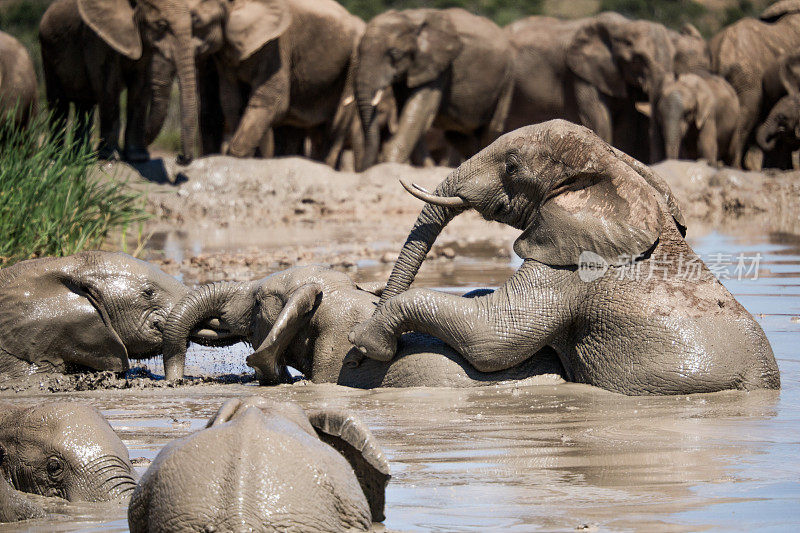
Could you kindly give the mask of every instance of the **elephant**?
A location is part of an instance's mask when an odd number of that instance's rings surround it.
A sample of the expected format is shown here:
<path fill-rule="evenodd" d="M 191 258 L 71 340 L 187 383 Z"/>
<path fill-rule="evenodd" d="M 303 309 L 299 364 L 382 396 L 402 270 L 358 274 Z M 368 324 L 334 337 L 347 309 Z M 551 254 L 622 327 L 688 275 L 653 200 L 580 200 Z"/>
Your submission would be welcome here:
<path fill-rule="evenodd" d="M 653 105 L 662 83 L 675 73 L 700 71 L 709 66 L 708 48 L 695 28 L 688 25 L 679 33 L 652 22 L 631 20 L 614 12 L 604 12 L 593 17 L 574 20 L 561 20 L 549 17 L 527 17 L 508 25 L 504 30 L 512 44 L 514 52 L 515 88 L 505 130 L 512 131 L 524 126 L 554 119 L 563 119 L 582 124 L 593 130 L 604 140 L 643 159 L 657 160 L 661 158 L 660 132 L 654 123 L 645 119 L 637 112 L 634 102 L 646 102 Z M 643 145 L 640 139 L 650 137 L 650 142 Z"/>
<path fill-rule="evenodd" d="M 259 148 L 262 156 L 271 157 L 273 153 L 271 129 L 277 126 L 292 126 L 326 139 L 317 150 L 319 158 L 331 163 L 337 154 L 331 155 L 332 145 L 341 143 L 348 133 L 354 111 L 352 103 L 352 66 L 355 48 L 365 23 L 333 0 L 244 0 L 231 10 L 225 22 L 226 42 L 214 58 L 224 131 L 222 152 L 237 157 L 251 157 Z M 215 130 L 204 127 L 203 135 L 215 135 Z"/>
<path fill-rule="evenodd" d="M 664 142 L 664 151 L 667 158 L 674 159 L 681 157 L 692 159 L 701 157 L 713 164 L 720 160 L 729 165 L 734 164 L 735 152 L 733 142 L 736 136 L 739 103 L 735 91 L 722 77 L 706 73 L 702 74 L 686 73 L 664 83 L 656 103 L 655 120 L 661 129 Z"/>
<path fill-rule="evenodd" d="M 9 34 L 0 31 L 0 118 L 4 121 L 10 119 L 18 127 L 26 126 L 37 106 L 37 82 L 32 61 L 27 51 L 21 43 Z"/>
<path fill-rule="evenodd" d="M 780 388 L 780 376 L 773 352 L 761 327 L 705 266 L 684 239 L 686 225 L 667 184 L 648 167 L 606 143 L 588 129 L 559 119 L 510 132 L 453 171 L 432 193 L 407 185 L 408 189 L 428 203 L 420 213 L 398 257 L 374 315 L 351 331 L 350 339 L 367 357 L 384 361 L 393 359 L 399 334 L 410 330 L 433 335 L 451 346 L 481 372 L 497 371 L 518 364 L 548 345 L 557 352 L 569 381 L 584 383 L 627 395 L 700 393 L 731 389 Z M 456 215 L 472 207 L 486 219 L 501 222 L 523 231 L 513 248 L 524 261 L 518 271 L 492 294 L 468 299 L 426 289 L 408 289 L 426 255 L 441 230 Z"/>
<path fill-rule="evenodd" d="M 14 489 L 7 481 L 4 476 L 0 476 L 0 524 L 27 520 L 46 517 L 46 513 L 42 507 L 30 501 L 20 492 Z"/>
<path fill-rule="evenodd" d="M 779 76 L 787 95 L 778 100 L 769 112 L 766 118 L 756 130 L 756 139 L 759 145 L 764 152 L 764 166 L 786 169 L 792 168 L 797 164 L 792 157 L 792 153 L 800 148 L 800 54 L 793 53 L 782 57 L 779 61 Z"/>
<path fill-rule="evenodd" d="M 147 469 L 131 498 L 127 515 L 131 533 L 155 531 L 335 531 L 369 530 L 372 523 L 384 520 L 385 488 L 390 478 L 389 466 L 377 442 L 365 425 L 348 412 L 325 408 L 306 412 L 294 403 L 275 402 L 256 396 L 243 399 L 230 399 L 223 404 L 204 429 L 166 445 Z"/>
<path fill-rule="evenodd" d="M 39 33 L 48 102 L 53 111 L 55 124 L 62 127 L 68 115 L 70 103 L 74 103 L 81 137 L 88 140 L 91 130 L 93 108 L 99 107 L 100 141 L 98 153 L 101 158 L 111 158 L 119 152 L 120 94 L 127 88 L 127 115 L 123 157 L 130 161 L 146 161 L 149 157 L 147 145 L 157 134 L 166 114 L 173 77 L 176 71 L 180 90 L 181 124 L 181 151 L 178 157 L 179 163 L 186 164 L 195 156 L 198 115 L 196 61 L 218 50 L 223 44 L 222 23 L 227 7 L 217 0 L 192 1 L 180 0 L 55 0 L 43 15 Z M 157 126 L 148 126 L 148 119 Z"/>
<path fill-rule="evenodd" d="M 94 502 L 120 500 L 130 495 L 136 483 L 126 447 L 99 411 L 91 406 L 73 402 L 47 402 L 27 407 L 4 403 L 0 412 L 0 476 L 18 491 L 65 499 L 74 502 Z"/>
<path fill-rule="evenodd" d="M 282 271 L 257 281 L 237 283 L 225 282 L 197 287 L 176 305 L 165 329 L 165 363 L 169 378 L 181 377 L 188 334 L 207 319 L 219 320 L 218 328 L 232 342 L 246 340 L 257 350 L 246 361 L 256 370 L 262 385 L 292 382 L 286 365 L 299 369 L 306 378 L 315 383 L 333 383 L 358 388 L 427 386 L 467 387 L 538 376 L 547 383 L 559 382 L 562 371 L 554 352 L 548 351 L 511 369 L 489 374 L 478 372 L 454 351 L 437 340 L 421 335 L 405 336 L 398 357 L 392 362 L 366 361 L 360 365 L 349 365 L 344 362 L 357 353 L 347 339 L 350 329 L 370 316 L 378 299 L 374 292 L 359 287 L 346 274 L 318 266 L 303 266 Z"/>
<path fill-rule="evenodd" d="M 787 52 L 797 50 L 800 45 L 800 0 L 782 0 L 770 6 L 761 14 L 760 19 L 744 18 L 720 31 L 710 41 L 713 71 L 727 80 L 736 91 L 739 102 L 738 136 L 735 141 L 736 166 L 740 166 L 745 152 L 760 120 L 785 93 L 779 74 L 779 59 Z M 759 166 L 748 157 L 747 166 L 752 168 Z"/>
<path fill-rule="evenodd" d="M 5 380 L 51 372 L 62 373 L 74 367 L 121 372 L 129 368 L 129 358 L 145 358 L 161 352 L 162 331 L 173 305 L 189 291 L 183 284 L 152 265 L 123 253 L 88 251 L 64 257 L 50 257 L 26 260 L 0 270 L 0 374 Z"/>
<path fill-rule="evenodd" d="M 407 162 L 418 143 L 432 126 L 445 131 L 449 142 L 467 158 L 502 133 L 513 90 L 513 61 L 510 43 L 501 29 L 488 19 L 471 14 L 460 8 L 442 10 L 420 9 L 385 12 L 370 20 L 358 46 L 358 57 L 355 72 L 355 97 L 365 138 L 365 155 L 361 171 L 379 162 L 379 134 L 375 108 L 383 93 L 391 88 L 398 105 L 398 131 L 381 147 L 380 162 Z"/>

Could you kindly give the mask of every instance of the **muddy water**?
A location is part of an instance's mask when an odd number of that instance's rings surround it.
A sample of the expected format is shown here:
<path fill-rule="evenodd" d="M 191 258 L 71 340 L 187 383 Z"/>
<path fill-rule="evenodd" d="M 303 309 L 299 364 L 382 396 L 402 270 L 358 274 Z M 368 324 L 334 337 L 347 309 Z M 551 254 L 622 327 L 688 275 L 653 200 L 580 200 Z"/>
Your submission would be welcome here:
<path fill-rule="evenodd" d="M 711 233 L 692 242 L 706 261 L 712 254 L 760 256 L 757 279 L 732 279 L 723 281 L 766 330 L 779 362 L 784 388 L 779 392 L 734 392 L 676 397 L 629 398 L 574 384 L 535 387 L 499 386 L 471 390 L 433 389 L 357 391 L 330 385 L 296 385 L 267 388 L 244 385 L 219 385 L 149 391 L 99 391 L 58 396 L 91 403 L 101 408 L 130 449 L 131 457 L 144 458 L 139 473 L 167 441 L 199 429 L 226 397 L 253 393 L 306 405 L 350 408 L 365 420 L 384 447 L 394 474 L 387 493 L 386 529 L 402 531 L 526 531 L 537 530 L 694 531 L 712 529 L 727 531 L 775 530 L 788 532 L 800 528 L 800 285 L 800 238 L 775 235 L 749 241 Z M 107 505 L 60 509 L 56 520 L 7 529 L 43 531 L 126 530 L 125 509 Z M 513 271 L 513 265 L 489 265 L 478 260 L 457 262 L 451 271 L 425 273 L 421 281 L 428 286 L 458 288 L 499 283 Z M 224 359 L 238 356 L 234 350 L 213 356 L 196 349 L 190 362 L 201 369 L 237 371 L 245 367 Z M 12 397 L 14 402 L 35 403 L 54 396 Z"/>

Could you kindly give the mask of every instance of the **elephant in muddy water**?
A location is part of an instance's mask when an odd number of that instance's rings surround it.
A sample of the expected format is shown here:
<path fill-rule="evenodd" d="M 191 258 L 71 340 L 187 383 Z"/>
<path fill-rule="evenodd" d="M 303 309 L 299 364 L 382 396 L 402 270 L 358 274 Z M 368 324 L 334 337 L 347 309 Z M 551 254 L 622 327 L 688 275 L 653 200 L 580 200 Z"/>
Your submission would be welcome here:
<path fill-rule="evenodd" d="M 668 159 L 692 159 L 703 158 L 712 164 L 720 160 L 729 165 L 733 165 L 735 156 L 733 144 L 736 137 L 739 103 L 735 91 L 723 78 L 709 74 L 686 73 L 665 82 L 657 99 L 655 111 L 655 120 L 661 129 L 665 154 Z"/>
<path fill-rule="evenodd" d="M 800 46 L 800 0 L 782 0 L 767 7 L 758 19 L 744 18 L 723 29 L 710 40 L 713 71 L 727 80 L 736 91 L 740 105 L 738 136 L 735 140 L 736 166 L 740 165 L 744 154 L 760 120 L 785 93 L 779 74 L 780 59 L 788 52 L 796 51 Z M 749 156 L 746 162 L 749 168 L 759 167 Z"/>
<path fill-rule="evenodd" d="M 304 412 L 297 404 L 276 402 L 253 396 L 243 400 L 233 399 L 226 401 L 203 430 L 173 442 L 164 447 L 142 477 L 129 505 L 128 520 L 131 533 L 158 531 L 363 531 L 384 519 L 385 488 L 390 478 L 389 466 L 378 444 L 365 425 L 347 412 L 327 409 Z"/>
<path fill-rule="evenodd" d="M 263 385 L 292 381 L 286 367 L 291 366 L 303 372 L 306 378 L 316 383 L 325 382 L 360 388 L 426 386 L 466 387 L 534 377 L 542 383 L 560 383 L 562 370 L 553 351 L 544 350 L 539 356 L 507 370 L 489 374 L 476 371 L 458 354 L 437 340 L 423 335 L 411 335 L 404 337 L 398 358 L 392 362 L 364 361 L 360 366 L 345 364 L 345 357 L 357 354 L 347 339 L 350 329 L 370 316 L 378 299 L 376 295 L 358 287 L 346 274 L 318 266 L 290 268 L 258 281 L 235 283 L 225 282 L 202 286 L 189 293 L 172 311 L 165 332 L 165 364 L 169 378 L 179 378 L 182 373 L 188 334 L 211 318 L 219 321 L 218 327 L 231 341 L 246 340 L 256 349 L 246 362 L 256 369 Z"/>
<path fill-rule="evenodd" d="M 350 340 L 371 359 L 390 361 L 396 352 L 398 335 L 408 331 L 427 333 L 445 341 L 481 372 L 499 371 L 521 363 L 548 345 L 557 352 L 569 381 L 586 383 L 624 394 L 683 394 L 735 389 L 780 388 L 779 372 L 770 344 L 758 323 L 709 271 L 684 240 L 685 224 L 667 184 L 646 166 L 610 146 L 587 129 L 559 119 L 517 130 L 505 135 L 452 172 L 432 193 L 406 186 L 426 202 L 399 255 L 375 313 L 351 333 Z M 408 289 L 437 236 L 451 219 L 471 207 L 486 219 L 501 222 L 523 231 L 513 247 L 524 262 L 517 272 L 492 294 L 469 299 L 427 289 Z M 697 267 L 686 273 L 688 262 Z"/>
<path fill-rule="evenodd" d="M 27 499 L 24 494 L 12 487 L 5 478 L 4 476 L 0 476 L 0 524 L 28 520 L 38 518 L 42 518 L 47 515 L 44 510 L 39 506 Z"/>
<path fill-rule="evenodd" d="M 71 402 L 48 402 L 26 407 L 4 403 L 0 405 L 0 476 L 18 491 L 62 498 L 71 501 L 99 502 L 125 498 L 135 487 L 136 483 L 126 447 L 99 411 L 92 406 Z M 20 494 L 10 494 L 19 501 Z"/>
<path fill-rule="evenodd" d="M 72 366 L 120 372 L 129 369 L 129 358 L 146 358 L 161 352 L 163 328 L 172 306 L 189 291 L 184 285 L 151 264 L 122 253 L 91 251 L 64 257 L 31 259 L 0 270 L 0 374 L 6 381 L 46 372 L 64 372 Z"/>
<path fill-rule="evenodd" d="M 358 58 L 355 73 L 355 97 L 365 138 L 365 156 L 361 171 L 379 162 L 407 162 L 418 143 L 433 125 L 447 133 L 448 139 L 467 158 L 502 133 L 513 90 L 513 53 L 507 38 L 501 29 L 488 19 L 455 8 L 443 10 L 423 9 L 384 12 L 369 22 L 358 46 Z M 375 108 L 384 92 L 390 88 L 398 102 L 398 130 L 383 146 L 379 155 L 380 136 L 375 118 Z"/>
<path fill-rule="evenodd" d="M 26 126 L 31 115 L 36 110 L 37 100 L 37 82 L 32 61 L 25 47 L 16 39 L 10 35 L 0 31 L 0 121 L 9 118 L 18 126 Z M 13 116 L 5 116 L 13 112 Z"/>
<path fill-rule="evenodd" d="M 123 157 L 131 161 L 148 160 L 147 143 L 152 141 L 166 115 L 173 78 L 176 71 L 180 90 L 181 126 L 181 152 L 178 160 L 186 164 L 195 154 L 198 115 L 196 59 L 204 57 L 220 48 L 223 42 L 222 23 L 227 7 L 217 0 L 154 0 L 150 1 L 106 0 L 57 0 L 51 4 L 40 22 L 40 38 L 48 101 L 54 113 L 54 119 L 62 124 L 68 116 L 70 103 L 74 103 L 82 135 L 88 140 L 91 130 L 93 108 L 98 105 L 100 124 L 99 155 L 104 158 L 112 157 L 119 149 L 120 95 L 127 88 L 127 115 Z M 157 125 L 154 132 L 148 132 L 148 120 Z"/>

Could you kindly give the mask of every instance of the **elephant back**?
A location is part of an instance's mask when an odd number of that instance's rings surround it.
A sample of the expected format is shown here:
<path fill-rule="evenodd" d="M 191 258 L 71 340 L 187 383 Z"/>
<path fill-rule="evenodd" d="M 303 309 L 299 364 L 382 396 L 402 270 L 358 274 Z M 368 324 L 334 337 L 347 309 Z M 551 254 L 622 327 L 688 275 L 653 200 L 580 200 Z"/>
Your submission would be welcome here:
<path fill-rule="evenodd" d="M 774 22 L 786 15 L 800 13 L 800 0 L 782 0 L 768 7 L 761 13 L 759 18 L 763 21 L 768 22 Z"/>

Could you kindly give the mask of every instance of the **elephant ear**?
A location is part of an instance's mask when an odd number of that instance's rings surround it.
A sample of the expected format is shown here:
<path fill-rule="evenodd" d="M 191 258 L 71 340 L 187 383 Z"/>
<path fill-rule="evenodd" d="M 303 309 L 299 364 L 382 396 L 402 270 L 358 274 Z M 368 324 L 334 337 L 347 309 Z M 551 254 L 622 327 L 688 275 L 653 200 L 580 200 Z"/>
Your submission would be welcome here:
<path fill-rule="evenodd" d="M 627 98 L 627 89 L 622 76 L 614 60 L 611 49 L 611 36 L 606 22 L 598 20 L 586 25 L 576 32 L 567 51 L 567 65 L 575 75 L 594 86 L 604 94 L 618 98 Z"/>
<path fill-rule="evenodd" d="M 278 376 L 278 363 L 282 355 L 299 332 L 309 321 L 310 315 L 322 293 L 322 286 L 317 283 L 307 283 L 292 292 L 266 335 L 253 354 L 247 358 L 247 365 L 260 370 L 264 376 Z M 263 323 L 266 320 L 258 320 Z M 256 343 L 260 339 L 256 338 Z"/>
<path fill-rule="evenodd" d="M 647 183 L 640 174 L 616 156 L 612 149 L 587 132 L 567 133 L 564 138 L 546 142 L 555 152 L 563 147 L 563 153 L 552 153 L 549 157 L 562 162 L 565 170 L 544 195 L 546 199 L 540 206 L 530 225 L 515 242 L 514 249 L 519 256 L 555 266 L 578 266 L 585 257 L 594 260 L 599 256 L 609 265 L 619 265 L 632 263 L 652 249 L 661 235 L 660 208 L 656 190 Z"/>
<path fill-rule="evenodd" d="M 438 12 L 431 12 L 424 17 L 418 31 L 415 58 L 407 74 L 407 83 L 410 88 L 418 87 L 434 80 L 441 75 L 462 51 L 463 45 L 456 28 L 446 13 Z"/>
<path fill-rule="evenodd" d="M 59 366 L 61 362 L 78 364 L 98 370 L 125 371 L 129 368 L 128 354 L 125 346 L 111 324 L 109 317 L 96 291 L 81 280 L 61 272 L 50 271 L 34 277 L 22 274 L 9 281 L 0 293 L 0 345 L 5 352 L 30 363 L 41 364 L 46 362 Z"/>
<path fill-rule="evenodd" d="M 138 28 L 136 23 L 134 10 L 128 0 L 78 0 L 78 11 L 83 21 L 104 41 L 115 50 L 132 60 L 138 60 L 142 54 L 142 44 Z"/>
<path fill-rule="evenodd" d="M 766 22 L 774 22 L 784 16 L 789 14 L 800 13 L 800 0 L 783 0 L 773 4 L 765 9 L 760 15 L 760 19 Z"/>
<path fill-rule="evenodd" d="M 697 108 L 695 116 L 695 124 L 698 129 L 702 129 L 713 113 L 715 105 L 715 98 L 710 88 L 704 83 L 699 83 L 696 88 Z"/>
<path fill-rule="evenodd" d="M 225 30 L 226 40 L 235 51 L 239 61 L 243 61 L 260 49 L 267 43 L 283 35 L 291 23 L 292 15 L 285 0 L 234 0 L 230 5 Z"/>
<path fill-rule="evenodd" d="M 800 54 L 786 55 L 779 62 L 779 74 L 782 84 L 789 95 L 795 95 L 800 94 Z"/>
<path fill-rule="evenodd" d="M 362 422 L 349 412 L 329 409 L 309 411 L 308 419 L 322 441 L 334 448 L 350 463 L 369 504 L 373 522 L 382 522 L 385 518 L 384 510 L 385 504 L 385 489 L 391 477 L 388 462 L 377 442 L 367 427 Z"/>

